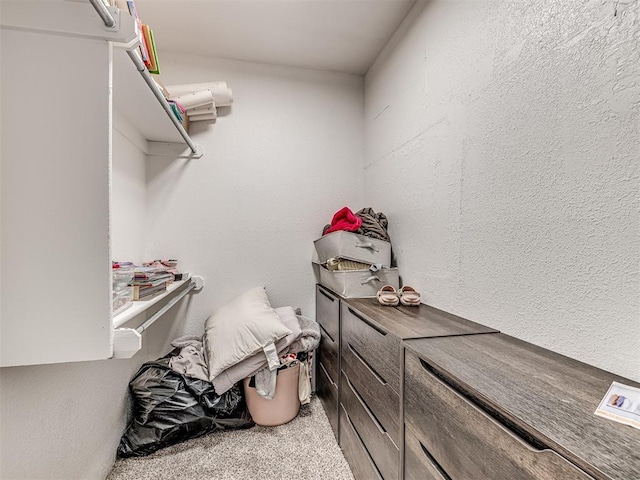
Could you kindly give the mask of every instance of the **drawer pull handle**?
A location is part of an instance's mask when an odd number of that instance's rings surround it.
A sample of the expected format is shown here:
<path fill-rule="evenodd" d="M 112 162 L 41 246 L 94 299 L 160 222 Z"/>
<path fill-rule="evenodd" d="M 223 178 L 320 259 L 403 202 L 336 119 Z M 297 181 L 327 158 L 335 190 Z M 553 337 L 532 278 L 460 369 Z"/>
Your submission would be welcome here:
<path fill-rule="evenodd" d="M 378 381 L 381 385 L 386 386 L 387 382 L 371 367 L 368 363 L 353 347 L 349 342 L 348 346 L 351 351 L 357 359 L 361 361 L 363 364 L 372 374 Z"/>
<path fill-rule="evenodd" d="M 379 252 L 379 248 L 371 242 L 360 242 L 356 244 L 355 245 L 356 248 L 363 248 L 368 249 L 374 252 Z"/>
<path fill-rule="evenodd" d="M 374 282 L 379 282 L 383 281 L 377 276 L 373 275 L 365 279 L 360 282 L 361 285 L 367 284 L 376 281 Z"/>
<path fill-rule="evenodd" d="M 336 389 L 338 388 L 335 382 L 334 382 L 329 374 L 322 363 L 319 362 L 320 367 L 326 376 L 329 381 Z"/>
<path fill-rule="evenodd" d="M 318 289 L 319 292 L 328 299 L 332 302 L 336 301 L 334 300 L 336 299 L 332 297 L 327 293 L 323 290 L 322 289 Z"/>
<path fill-rule="evenodd" d="M 446 480 L 452 480 L 451 478 L 442 467 L 431 454 L 422 443 L 423 442 L 418 442 L 425 456 L 429 461 L 438 471 L 442 477 Z"/>
<path fill-rule="evenodd" d="M 363 408 L 371 419 L 373 423 L 374 423 L 381 434 L 387 434 L 387 432 L 382 426 L 379 421 L 375 416 L 370 410 L 361 396 L 357 390 L 350 381 L 346 375 L 345 376 L 346 380 L 349 387 L 358 401 L 360 402 Z"/>
<path fill-rule="evenodd" d="M 532 437 L 499 412 L 480 401 L 475 397 L 465 391 L 457 384 L 439 372 L 421 358 L 419 358 L 422 367 L 438 381 L 450 388 L 456 394 L 462 397 L 467 401 L 481 413 L 485 415 L 495 422 L 503 431 L 530 451 L 541 452 L 550 448 L 538 440 Z"/>
<path fill-rule="evenodd" d="M 335 340 L 333 338 L 322 325 L 323 324 L 317 324 L 321 327 L 320 328 L 326 335 L 331 341 L 331 342 L 335 343 Z"/>
<path fill-rule="evenodd" d="M 387 333 L 367 319 L 362 316 L 352 309 L 353 308 L 348 307 L 348 311 L 354 316 L 360 320 L 380 334 L 381 335 L 386 337 Z"/>

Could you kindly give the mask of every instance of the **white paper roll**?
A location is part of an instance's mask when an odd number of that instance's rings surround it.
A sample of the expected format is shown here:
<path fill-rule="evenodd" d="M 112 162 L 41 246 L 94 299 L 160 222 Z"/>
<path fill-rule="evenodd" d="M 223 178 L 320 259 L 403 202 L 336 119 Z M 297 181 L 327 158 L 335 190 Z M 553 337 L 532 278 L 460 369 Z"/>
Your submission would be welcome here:
<path fill-rule="evenodd" d="M 172 96 L 182 95 L 196 91 L 205 90 L 210 90 L 213 96 L 216 106 L 229 106 L 233 103 L 232 92 L 225 81 L 216 81 L 218 82 L 213 82 L 165 86 Z"/>
<path fill-rule="evenodd" d="M 210 113 L 216 111 L 216 108 L 214 103 L 188 109 L 187 110 L 187 114 L 199 114 Z"/>
<path fill-rule="evenodd" d="M 213 103 L 213 96 L 211 90 L 201 90 L 176 96 L 172 96 L 171 99 L 176 101 L 180 103 L 186 110 L 193 108 Z"/>
<path fill-rule="evenodd" d="M 217 116 L 215 113 L 205 113 L 207 114 L 195 115 L 189 115 L 188 117 L 190 122 L 200 121 L 207 120 L 215 120 Z"/>

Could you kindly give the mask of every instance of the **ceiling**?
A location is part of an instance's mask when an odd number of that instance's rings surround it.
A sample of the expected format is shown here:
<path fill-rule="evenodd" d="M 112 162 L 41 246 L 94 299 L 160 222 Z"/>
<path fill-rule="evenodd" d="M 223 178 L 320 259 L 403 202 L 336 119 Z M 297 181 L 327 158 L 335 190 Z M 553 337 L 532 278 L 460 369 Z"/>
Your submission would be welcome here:
<path fill-rule="evenodd" d="M 135 0 L 140 18 L 153 29 L 158 50 L 281 65 L 302 67 L 364 75 L 416 0 Z"/>

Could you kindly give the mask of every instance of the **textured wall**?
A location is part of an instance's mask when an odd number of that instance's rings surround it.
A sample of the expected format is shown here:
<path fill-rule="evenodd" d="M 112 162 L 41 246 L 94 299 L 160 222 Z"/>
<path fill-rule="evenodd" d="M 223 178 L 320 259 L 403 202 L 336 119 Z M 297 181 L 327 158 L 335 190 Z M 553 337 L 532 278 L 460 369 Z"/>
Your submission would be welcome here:
<path fill-rule="evenodd" d="M 417 5 L 368 73 L 365 82 L 365 201 L 389 215 L 393 247 L 404 282 L 418 288 L 428 303 L 610 371 L 640 380 L 640 235 L 639 231 L 640 77 L 640 3 L 636 1 L 573 1 L 537 0 L 533 2 L 435 1 Z"/>
<path fill-rule="evenodd" d="M 313 243 L 335 211 L 347 204 L 359 209 L 362 200 L 363 116 L 363 77 L 309 70 L 163 54 L 164 84 L 226 80 L 233 91 L 234 103 L 232 109 L 221 109 L 216 124 L 193 123 L 190 132 L 194 142 L 202 144 L 207 152 L 203 158 L 193 161 L 149 158 L 147 173 L 148 191 L 147 257 L 176 257 L 185 270 L 204 276 L 206 288 L 193 298 L 192 308 L 184 324 L 185 333 L 203 333 L 203 321 L 214 309 L 250 287 L 265 284 L 273 306 L 291 305 L 314 317 L 314 278 L 311 266 Z"/>

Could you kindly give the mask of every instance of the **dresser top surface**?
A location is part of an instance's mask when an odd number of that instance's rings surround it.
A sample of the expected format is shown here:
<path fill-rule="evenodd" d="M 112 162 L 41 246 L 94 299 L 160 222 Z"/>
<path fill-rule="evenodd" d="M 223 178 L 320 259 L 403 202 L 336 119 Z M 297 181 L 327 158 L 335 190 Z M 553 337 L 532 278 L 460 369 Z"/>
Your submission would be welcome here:
<path fill-rule="evenodd" d="M 613 381 L 636 387 L 640 384 L 556 353 L 503 334 L 489 334 L 458 337 L 414 339 L 405 341 L 405 347 L 419 355 L 430 367 L 482 405 L 489 406 L 518 427 L 538 438 L 597 478 L 632 479 L 640 478 L 640 430 L 594 415 L 596 409 Z"/>
<path fill-rule="evenodd" d="M 391 334 L 401 339 L 465 335 L 498 332 L 496 330 L 429 306 L 422 304 L 418 307 L 408 307 L 404 306 L 392 307 L 380 305 L 376 299 L 363 298 L 357 299 L 341 299 L 347 304 Z"/>

